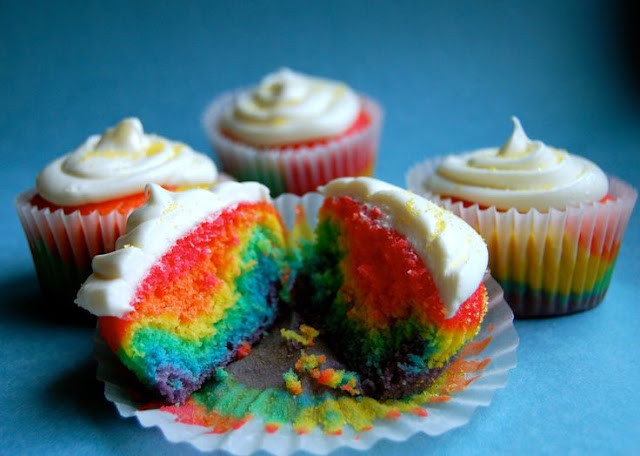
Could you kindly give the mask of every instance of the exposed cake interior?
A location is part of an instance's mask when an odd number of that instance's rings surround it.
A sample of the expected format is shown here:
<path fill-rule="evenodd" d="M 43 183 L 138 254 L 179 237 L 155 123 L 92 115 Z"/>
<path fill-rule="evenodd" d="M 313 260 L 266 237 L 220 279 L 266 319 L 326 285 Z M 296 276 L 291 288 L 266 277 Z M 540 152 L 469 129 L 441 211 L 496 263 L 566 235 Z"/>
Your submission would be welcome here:
<path fill-rule="evenodd" d="M 303 253 L 303 265 L 298 278 L 296 296 L 305 296 L 297 302 L 299 310 L 320 329 L 326 341 L 345 364 L 360 375 L 363 391 L 369 395 L 382 398 L 402 397 L 427 388 L 464 345 L 476 335 L 486 310 L 486 291 L 481 283 L 476 282 L 474 291 L 460 303 L 454 315 L 447 315 L 447 309 L 434 278 L 409 239 L 392 227 L 393 221 L 377 206 L 359 201 L 350 196 L 334 196 L 326 199 L 320 211 L 315 242 L 305 245 Z"/>

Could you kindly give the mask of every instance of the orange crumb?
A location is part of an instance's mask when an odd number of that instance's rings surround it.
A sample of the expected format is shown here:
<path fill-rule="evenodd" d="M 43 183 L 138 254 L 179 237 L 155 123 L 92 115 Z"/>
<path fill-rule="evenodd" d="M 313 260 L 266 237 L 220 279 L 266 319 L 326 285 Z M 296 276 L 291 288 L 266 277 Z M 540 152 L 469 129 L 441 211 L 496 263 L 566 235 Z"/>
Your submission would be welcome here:
<path fill-rule="evenodd" d="M 397 419 L 401 417 L 401 414 L 399 410 L 393 409 L 386 414 L 386 418 L 393 419 Z"/>
<path fill-rule="evenodd" d="M 411 410 L 411 413 L 417 416 L 424 417 L 428 416 L 428 412 L 423 408 L 418 406 Z"/>
<path fill-rule="evenodd" d="M 249 343 L 245 341 L 244 341 L 238 349 L 237 352 L 237 359 L 241 359 L 247 356 L 251 353 L 251 347 Z"/>

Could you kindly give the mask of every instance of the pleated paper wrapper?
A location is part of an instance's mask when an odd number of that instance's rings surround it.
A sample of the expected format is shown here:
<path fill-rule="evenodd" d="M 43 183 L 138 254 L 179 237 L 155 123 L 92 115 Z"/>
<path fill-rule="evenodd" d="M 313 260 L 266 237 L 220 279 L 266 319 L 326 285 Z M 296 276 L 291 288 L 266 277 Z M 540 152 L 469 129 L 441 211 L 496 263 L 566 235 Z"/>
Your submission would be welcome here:
<path fill-rule="evenodd" d="M 45 298 L 58 300 L 76 310 L 73 301 L 80 286 L 91 272 L 91 261 L 94 255 L 114 251 L 116 239 L 126 230 L 126 221 L 131 209 L 123 213 L 115 211 L 102 215 L 95 211 L 83 216 L 79 210 L 66 215 L 62 209 L 52 211 L 48 208 L 40 209 L 30 203 L 31 198 L 35 195 L 35 191 L 31 190 L 16 196 L 15 206 L 27 239 L 40 285 Z"/>

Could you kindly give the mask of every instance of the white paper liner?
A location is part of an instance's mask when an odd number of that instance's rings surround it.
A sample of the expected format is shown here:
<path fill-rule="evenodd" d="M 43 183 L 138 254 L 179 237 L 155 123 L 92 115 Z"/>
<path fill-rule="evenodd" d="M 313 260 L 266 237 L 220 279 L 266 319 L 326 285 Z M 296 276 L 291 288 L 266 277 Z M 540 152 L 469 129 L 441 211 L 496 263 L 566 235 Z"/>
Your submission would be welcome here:
<path fill-rule="evenodd" d="M 234 141 L 222 135 L 218 127 L 220 115 L 223 111 L 241 91 L 227 92 L 216 99 L 208 106 L 203 116 L 203 126 L 220 161 L 223 169 L 241 181 L 250 180 L 258 181 L 268 186 L 273 197 L 285 192 L 301 195 L 311 191 L 335 178 L 349 176 L 372 175 L 375 164 L 383 117 L 382 108 L 374 101 L 361 95 L 362 106 L 371 119 L 370 125 L 361 131 L 322 145 L 292 149 L 260 149 Z"/>
<path fill-rule="evenodd" d="M 414 165 L 406 175 L 407 186 L 409 190 L 424 197 L 449 210 L 463 219 L 482 235 L 489 248 L 489 261 L 491 273 L 502 285 L 516 317 L 534 317 L 562 315 L 593 308 L 602 301 L 608 288 L 617 250 L 612 255 L 607 254 L 621 244 L 638 192 L 629 185 L 613 176 L 609 176 L 609 194 L 613 197 L 613 201 L 587 203 L 561 210 L 552 208 L 547 213 L 533 209 L 523 214 L 514 209 L 500 211 L 494 207 L 482 208 L 475 204 L 467 207 L 461 202 L 454 202 L 449 198 L 443 198 L 428 191 L 424 186 L 427 177 L 434 173 L 444 157 L 437 157 Z M 527 285 L 528 290 L 511 285 L 514 292 L 509 292 L 509 285 L 514 283 Z"/>
<path fill-rule="evenodd" d="M 82 216 L 79 210 L 66 215 L 62 209 L 52 211 L 48 208 L 40 209 L 30 203 L 31 198 L 36 194 L 35 190 L 29 190 L 17 196 L 14 203 L 29 245 L 40 284 L 44 294 L 50 297 L 65 298 L 71 303 L 81 284 L 91 271 L 91 260 L 95 255 L 112 251 L 119 236 L 125 231 L 127 218 L 131 210 L 124 213 L 114 211 L 102 216 L 96 211 Z"/>
<path fill-rule="evenodd" d="M 463 390 L 452 394 L 450 401 L 423 405 L 429 416 L 422 417 L 406 414 L 395 420 L 387 419 L 377 420 L 372 430 L 358 433 L 346 425 L 341 436 L 328 435 L 318 428 L 306 435 L 298 435 L 289 424 L 272 434 L 265 432 L 263 419 L 255 417 L 238 429 L 222 434 L 214 434 L 206 427 L 175 422 L 173 414 L 164 411 L 139 409 L 141 405 L 132 396 L 131 391 L 142 388 L 122 366 L 97 333 L 95 354 L 98 361 L 97 378 L 105 383 L 105 397 L 114 404 L 122 417 L 135 417 L 143 427 L 158 426 L 169 442 L 187 442 L 202 451 L 224 450 L 237 455 L 247 455 L 262 450 L 277 455 L 287 455 L 299 450 L 315 454 L 326 454 L 340 447 L 347 447 L 363 450 L 369 448 L 380 440 L 404 441 L 419 432 L 434 436 L 466 424 L 477 407 L 489 405 L 495 392 L 506 385 L 509 370 L 516 366 L 516 350 L 519 340 L 513 325 L 513 313 L 503 298 L 502 291 L 496 281 L 488 273 L 483 280 L 489 295 L 488 310 L 479 333 L 474 340 L 483 340 L 491 336 L 491 341 L 481 353 L 465 358 L 471 360 L 483 360 L 490 357 L 490 362 L 480 373 L 481 377 L 474 381 Z M 283 195 L 275 200 L 275 204 L 288 228 L 293 226 L 297 206 L 301 203 L 313 227 L 315 224 L 318 210 L 324 198 L 315 192 L 301 198 L 293 195 Z"/>

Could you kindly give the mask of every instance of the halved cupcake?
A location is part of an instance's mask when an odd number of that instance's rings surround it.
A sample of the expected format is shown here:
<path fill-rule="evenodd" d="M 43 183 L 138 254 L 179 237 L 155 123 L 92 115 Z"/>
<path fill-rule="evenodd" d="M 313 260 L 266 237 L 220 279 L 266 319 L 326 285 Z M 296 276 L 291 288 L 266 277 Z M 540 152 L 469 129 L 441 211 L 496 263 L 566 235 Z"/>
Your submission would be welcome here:
<path fill-rule="evenodd" d="M 285 274 L 285 242 L 282 222 L 272 204 L 266 187 L 256 183 L 222 183 L 210 191 L 197 189 L 173 194 L 156 185 L 149 186 L 149 201 L 129 217 L 126 234 L 119 239 L 114 252 L 95 257 L 92 264 L 94 272 L 81 288 L 76 303 L 99 316 L 100 333 L 125 365 L 147 386 L 156 390 L 171 402 L 181 402 L 215 372 L 215 368 L 232 361 L 241 346 L 255 342 L 276 317 L 282 280 Z"/>
<path fill-rule="evenodd" d="M 343 363 L 360 376 L 362 390 L 366 395 L 382 398 L 399 398 L 424 390 L 434 381 L 465 344 L 477 334 L 486 310 L 487 294 L 482 282 L 487 264 L 487 249 L 479 235 L 459 218 L 420 197 L 399 188 L 371 178 L 344 178 L 333 181 L 321 189 L 326 198 L 319 213 L 315 242 L 302 243 L 302 264 L 297 277 L 295 299 L 299 311 L 316 326 Z"/>

